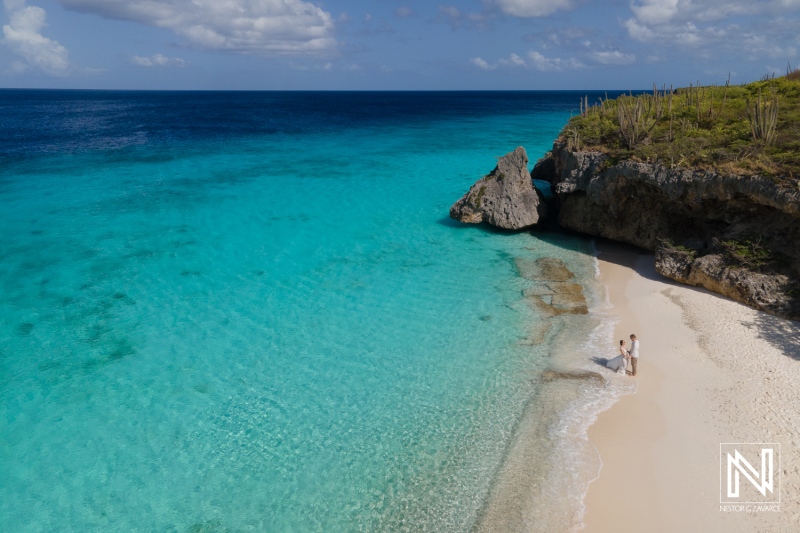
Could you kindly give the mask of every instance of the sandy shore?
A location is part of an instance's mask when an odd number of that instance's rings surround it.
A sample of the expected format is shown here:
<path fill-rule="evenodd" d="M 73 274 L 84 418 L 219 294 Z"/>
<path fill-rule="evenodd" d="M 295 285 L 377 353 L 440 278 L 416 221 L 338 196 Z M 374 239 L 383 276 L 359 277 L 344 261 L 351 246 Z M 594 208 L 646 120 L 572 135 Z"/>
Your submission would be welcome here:
<path fill-rule="evenodd" d="M 652 257 L 614 243 L 600 242 L 600 279 L 609 289 L 613 311 L 620 317 L 615 332 L 615 342 L 636 332 L 642 345 L 639 369 L 637 380 L 638 389 L 601 414 L 589 430 L 589 439 L 596 447 L 602 462 L 599 477 L 590 483 L 585 499 L 585 530 L 591 532 L 703 532 L 800 531 L 800 323 L 775 318 L 704 290 L 673 283 L 654 272 Z M 732 442 L 781 442 L 781 499 L 780 512 L 726 512 L 720 510 L 720 443 Z"/>

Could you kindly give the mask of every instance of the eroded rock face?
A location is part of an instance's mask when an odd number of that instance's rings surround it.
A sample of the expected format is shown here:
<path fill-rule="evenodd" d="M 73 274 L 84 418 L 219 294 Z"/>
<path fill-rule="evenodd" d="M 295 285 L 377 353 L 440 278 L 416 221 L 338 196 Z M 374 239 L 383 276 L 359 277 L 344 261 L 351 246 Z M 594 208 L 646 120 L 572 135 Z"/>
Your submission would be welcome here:
<path fill-rule="evenodd" d="M 600 152 L 570 152 L 564 143 L 557 141 L 550 156 L 553 162 L 538 162 L 538 179 L 548 179 L 559 202 L 558 222 L 561 226 L 583 233 L 628 243 L 657 252 L 656 263 L 658 272 L 675 280 L 703 287 L 776 315 L 800 319 L 795 285 L 800 279 L 800 191 L 797 180 L 778 180 L 761 176 L 739 176 L 710 171 L 677 168 L 671 169 L 659 164 L 624 161 L 615 164 Z M 730 262 L 719 242 L 757 242 L 773 259 L 755 268 L 745 262 Z M 691 251 L 681 255 L 677 247 L 658 248 L 661 241 L 691 244 L 680 248 Z"/>
<path fill-rule="evenodd" d="M 528 158 L 523 146 L 501 158 L 493 171 L 473 185 L 467 193 L 450 208 L 450 217 L 465 223 L 476 223 L 485 222 L 496 227 L 513 230 L 523 229 L 537 224 L 545 215 L 545 204 L 535 188 L 527 169 Z"/>
<path fill-rule="evenodd" d="M 734 236 L 757 232 L 767 225 L 776 237 L 773 246 L 784 243 L 784 253 L 800 254 L 794 244 L 800 237 L 800 188 L 783 181 L 761 176 L 740 176 L 707 171 L 676 168 L 672 170 L 661 165 L 628 161 L 612 164 L 603 153 L 591 152 L 569 152 L 563 143 L 556 142 L 552 153 L 554 173 L 551 177 L 553 191 L 560 199 L 559 223 L 563 226 L 584 233 L 601 236 L 654 250 L 659 239 L 699 238 L 708 241 L 717 235 Z"/>
<path fill-rule="evenodd" d="M 724 254 L 711 252 L 701 255 L 693 250 L 659 243 L 655 252 L 655 263 L 656 271 L 671 279 L 694 286 L 700 286 L 769 313 L 789 318 L 800 319 L 800 300 L 797 295 L 800 285 L 788 275 L 773 271 L 761 272 L 732 263 Z"/>

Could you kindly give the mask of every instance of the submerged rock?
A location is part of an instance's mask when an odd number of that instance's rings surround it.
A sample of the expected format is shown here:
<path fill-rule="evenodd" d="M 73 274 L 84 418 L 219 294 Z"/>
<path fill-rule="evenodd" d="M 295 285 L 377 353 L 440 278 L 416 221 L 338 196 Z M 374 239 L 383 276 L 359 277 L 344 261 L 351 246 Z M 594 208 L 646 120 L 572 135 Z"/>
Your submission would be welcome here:
<path fill-rule="evenodd" d="M 556 283 L 553 288 L 555 291 L 552 296 L 531 295 L 527 295 L 530 303 L 545 317 L 549 317 L 570 314 L 588 314 L 588 308 L 586 300 L 581 288 L 576 284 Z"/>
<path fill-rule="evenodd" d="M 552 326 L 551 321 L 534 321 L 528 325 L 526 338 L 518 344 L 525 346 L 537 346 L 541 344 L 545 341 Z"/>
<path fill-rule="evenodd" d="M 515 258 L 515 265 L 521 276 L 532 281 L 546 282 L 524 290 L 523 293 L 533 307 L 539 310 L 545 317 L 549 317 L 567 314 L 588 314 L 588 305 L 581 286 L 571 281 L 575 276 L 561 259 L 546 257 L 533 260 L 522 258 Z"/>
<path fill-rule="evenodd" d="M 485 222 L 493 226 L 505 229 L 518 230 L 535 225 L 546 215 L 546 209 L 542 198 L 534 186 L 527 168 L 528 158 L 523 146 L 502 157 L 493 171 L 475 183 L 466 194 L 450 208 L 450 217 L 465 223 L 476 223 Z"/>
<path fill-rule="evenodd" d="M 606 383 L 605 378 L 599 373 L 591 371 L 579 370 L 575 371 L 569 370 L 554 370 L 550 369 L 543 372 L 541 376 L 541 381 L 546 382 L 552 382 L 562 380 L 571 380 L 592 382 L 603 387 Z"/>
<path fill-rule="evenodd" d="M 553 283 L 549 285 L 554 291 L 551 301 L 552 305 L 558 308 L 569 308 L 573 314 L 584 314 L 588 313 L 586 300 L 581 285 L 574 283 Z"/>
<path fill-rule="evenodd" d="M 529 280 L 536 281 L 553 281 L 562 282 L 574 278 L 574 274 L 569 270 L 563 260 L 555 258 L 543 257 L 533 261 L 525 258 L 515 258 L 515 265 L 521 276 Z"/>

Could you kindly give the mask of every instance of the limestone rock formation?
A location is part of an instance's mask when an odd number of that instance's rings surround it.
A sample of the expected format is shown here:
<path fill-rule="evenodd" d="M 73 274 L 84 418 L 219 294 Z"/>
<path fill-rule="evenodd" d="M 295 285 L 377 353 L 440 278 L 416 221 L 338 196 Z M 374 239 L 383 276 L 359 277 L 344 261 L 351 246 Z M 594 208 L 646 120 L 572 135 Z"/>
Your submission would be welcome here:
<path fill-rule="evenodd" d="M 800 190 L 797 179 L 776 179 L 764 176 L 743 176 L 699 169 L 669 168 L 659 164 L 631 161 L 614 162 L 601 152 L 575 152 L 568 150 L 565 143 L 556 140 L 551 156 L 553 162 L 541 161 L 537 164 L 537 178 L 549 180 L 558 199 L 558 221 L 562 227 L 588 234 L 628 243 L 657 252 L 656 263 L 658 272 L 678 281 L 702 286 L 771 313 L 790 318 L 800 318 L 800 293 L 796 288 L 800 275 Z M 662 242 L 681 243 L 680 247 L 659 247 Z"/>
<path fill-rule="evenodd" d="M 604 154 L 596 152 L 569 152 L 563 143 L 556 142 L 553 151 L 555 174 L 550 177 L 554 192 L 560 199 L 559 223 L 563 226 L 581 232 L 630 243 L 654 251 L 659 238 L 698 238 L 708 242 L 711 237 L 726 233 L 742 235 L 749 233 L 766 233 L 757 229 L 766 226 L 776 234 L 775 244 L 788 249 L 794 254 L 800 252 L 794 244 L 800 236 L 800 187 L 770 177 L 754 176 L 749 177 L 699 170 L 678 168 L 670 169 L 661 165 L 629 161 L 612 164 Z"/>
<path fill-rule="evenodd" d="M 518 230 L 532 226 L 545 216 L 545 206 L 543 200 L 534 186 L 527 169 L 528 158 L 523 146 L 518 148 L 502 157 L 493 171 L 475 183 L 466 194 L 450 208 L 450 217 L 465 223 L 477 223 L 484 222 L 503 229 Z"/>
<path fill-rule="evenodd" d="M 739 264 L 722 251 L 710 251 L 703 255 L 684 246 L 676 247 L 663 242 L 657 246 L 655 253 L 655 265 L 657 272 L 671 279 L 694 286 L 699 286 L 762 310 L 781 316 L 792 318 L 800 318 L 800 301 L 797 297 L 800 285 L 792 276 L 771 269 L 765 272 Z"/>

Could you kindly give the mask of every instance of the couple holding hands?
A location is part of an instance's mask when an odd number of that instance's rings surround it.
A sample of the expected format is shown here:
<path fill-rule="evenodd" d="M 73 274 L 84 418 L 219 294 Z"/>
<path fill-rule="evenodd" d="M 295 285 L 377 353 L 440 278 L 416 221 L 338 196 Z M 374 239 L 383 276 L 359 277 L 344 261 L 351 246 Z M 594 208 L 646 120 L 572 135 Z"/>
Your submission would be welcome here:
<path fill-rule="evenodd" d="M 626 373 L 626 372 L 633 376 L 637 376 L 637 366 L 639 354 L 639 342 L 635 334 L 630 334 L 631 344 L 629 351 L 626 347 L 625 340 L 619 340 L 619 347 L 620 355 L 608 361 L 608 367 L 618 373 Z M 627 372 L 627 367 L 628 361 L 630 361 L 631 371 Z"/>

